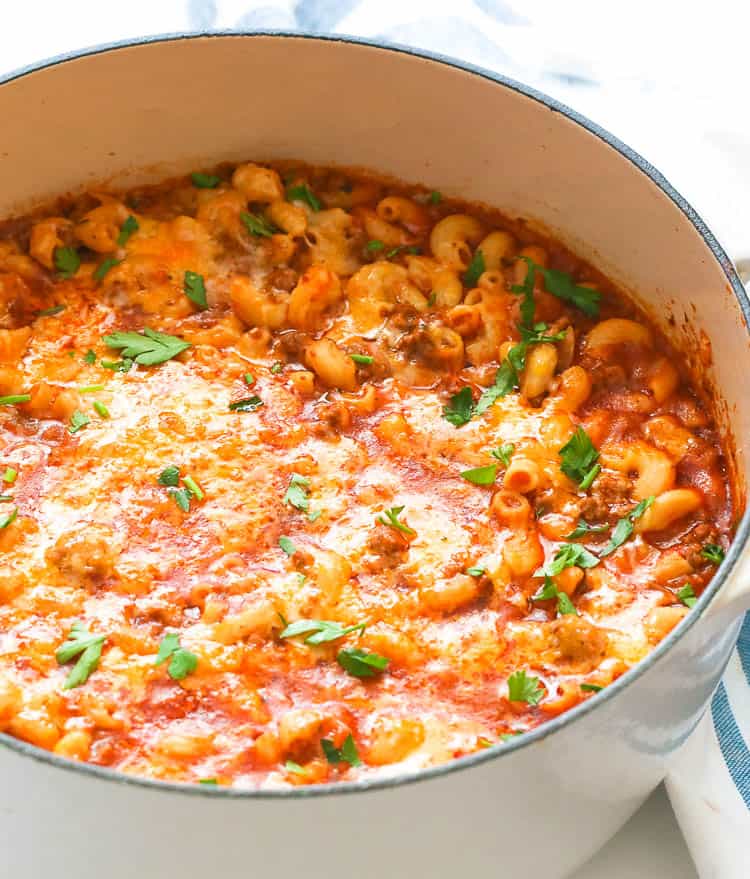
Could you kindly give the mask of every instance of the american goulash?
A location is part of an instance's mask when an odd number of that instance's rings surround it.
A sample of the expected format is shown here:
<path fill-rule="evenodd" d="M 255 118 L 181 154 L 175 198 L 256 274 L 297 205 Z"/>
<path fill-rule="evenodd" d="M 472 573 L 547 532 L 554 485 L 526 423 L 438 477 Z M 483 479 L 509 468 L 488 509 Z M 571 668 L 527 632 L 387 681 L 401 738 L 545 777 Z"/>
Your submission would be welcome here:
<path fill-rule="evenodd" d="M 717 431 L 672 351 L 605 279 L 560 246 L 491 211 L 371 177 L 292 164 L 270 167 L 249 163 L 122 194 L 94 192 L 0 229 L 0 730 L 60 755 L 152 778 L 244 787 L 275 787 L 382 776 L 434 765 L 508 740 L 593 697 L 638 662 L 688 613 L 725 554 L 734 515 Z"/>

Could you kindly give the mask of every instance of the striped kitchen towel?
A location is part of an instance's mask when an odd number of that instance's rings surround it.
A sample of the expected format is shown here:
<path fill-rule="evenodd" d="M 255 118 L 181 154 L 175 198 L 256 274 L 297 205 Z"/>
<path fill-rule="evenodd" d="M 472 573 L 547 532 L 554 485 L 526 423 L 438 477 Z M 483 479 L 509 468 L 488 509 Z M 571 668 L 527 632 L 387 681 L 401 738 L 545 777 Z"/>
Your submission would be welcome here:
<path fill-rule="evenodd" d="M 737 648 L 733 653 L 722 681 L 702 722 L 679 752 L 666 783 L 671 802 L 686 839 L 701 879 L 748 879 L 750 875 L 750 613 L 742 625 Z"/>

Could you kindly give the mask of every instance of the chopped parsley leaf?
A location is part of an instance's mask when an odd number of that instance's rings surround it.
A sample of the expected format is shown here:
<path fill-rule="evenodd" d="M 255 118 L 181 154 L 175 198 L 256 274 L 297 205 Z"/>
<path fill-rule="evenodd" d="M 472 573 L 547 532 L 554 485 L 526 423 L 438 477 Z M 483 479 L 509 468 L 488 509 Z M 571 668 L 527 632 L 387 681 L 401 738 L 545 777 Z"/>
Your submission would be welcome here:
<path fill-rule="evenodd" d="M 203 500 L 204 496 L 204 493 L 196 481 L 191 475 L 188 475 L 183 478 L 183 483 L 185 487 L 190 493 L 194 497 L 199 501 Z"/>
<path fill-rule="evenodd" d="M 497 471 L 497 464 L 492 464 L 467 470 L 460 473 L 462 478 L 476 485 L 490 485 L 495 482 Z"/>
<path fill-rule="evenodd" d="M 585 683 L 581 683 L 580 686 L 581 691 L 586 692 L 593 692 L 595 693 L 600 691 L 604 688 L 600 685 Z"/>
<path fill-rule="evenodd" d="M 552 560 L 547 562 L 534 572 L 534 576 L 554 577 L 569 567 L 576 566 L 584 568 L 591 568 L 599 564 L 599 559 L 581 544 L 566 543 L 559 546 Z"/>
<path fill-rule="evenodd" d="M 694 592 L 692 585 L 689 583 L 685 583 L 683 587 L 677 592 L 677 597 L 683 604 L 689 608 L 692 608 L 696 603 L 698 599 Z"/>
<path fill-rule="evenodd" d="M 155 662 L 156 667 L 170 659 L 167 671 L 172 680 L 182 680 L 197 669 L 198 657 L 181 646 L 179 633 L 172 632 L 166 634 L 162 639 Z"/>
<path fill-rule="evenodd" d="M 322 205 L 319 199 L 316 197 L 307 184 L 301 184 L 288 187 L 286 191 L 286 197 L 288 201 L 301 201 L 307 204 L 313 211 L 317 212 L 322 209 Z"/>
<path fill-rule="evenodd" d="M 303 642 L 309 645 L 315 646 L 337 640 L 349 634 L 356 632 L 361 636 L 366 628 L 365 624 L 357 624 L 346 627 L 335 621 L 300 619 L 286 625 L 279 635 L 281 639 L 296 637 L 302 635 L 307 635 Z"/>
<path fill-rule="evenodd" d="M 186 488 L 170 488 L 169 493 L 179 508 L 184 512 L 189 512 L 190 508 L 190 503 L 192 496 L 191 492 Z"/>
<path fill-rule="evenodd" d="M 244 381 L 246 385 L 251 386 L 255 383 L 255 377 L 250 373 L 245 373 L 243 377 Z"/>
<path fill-rule="evenodd" d="M 381 515 L 377 517 L 376 521 L 381 524 L 391 527 L 409 536 L 416 536 L 416 531 L 399 520 L 398 517 L 404 509 L 403 505 L 399 506 L 395 506 L 385 511 L 385 518 Z"/>
<path fill-rule="evenodd" d="M 0 530 L 6 528 L 13 523 L 16 519 L 18 515 L 18 509 L 16 506 L 11 512 L 0 518 Z"/>
<path fill-rule="evenodd" d="M 604 524 L 595 526 L 588 524 L 584 519 L 579 519 L 575 529 L 565 537 L 566 540 L 572 540 L 586 535 L 587 534 L 597 534 L 607 530 L 608 525 Z"/>
<path fill-rule="evenodd" d="M 221 182 L 221 178 L 219 176 L 200 172 L 193 172 L 190 176 L 193 184 L 198 188 L 213 189 Z"/>
<path fill-rule="evenodd" d="M 54 264 L 60 277 L 66 279 L 72 277 L 78 270 L 80 266 L 80 257 L 76 249 L 72 247 L 57 247 L 54 251 Z"/>
<path fill-rule="evenodd" d="M 373 363 L 374 358 L 370 355 L 354 354 L 349 355 L 353 361 L 358 364 L 365 365 L 369 365 Z"/>
<path fill-rule="evenodd" d="M 508 697 L 510 701 L 523 702 L 533 706 L 537 705 L 541 700 L 544 695 L 544 690 L 540 685 L 538 677 L 528 676 L 524 670 L 518 670 L 509 676 L 508 681 Z"/>
<path fill-rule="evenodd" d="M 369 252 L 375 252 L 385 249 L 385 244 L 380 240 L 374 239 L 367 242 L 365 249 Z"/>
<path fill-rule="evenodd" d="M 440 203 L 442 199 L 442 194 L 438 191 L 434 190 L 429 193 L 429 202 L 434 205 L 436 205 Z"/>
<path fill-rule="evenodd" d="M 122 261 L 112 257 L 106 257 L 93 272 L 93 277 L 96 281 L 101 282 L 109 271 L 116 266 Z"/>
<path fill-rule="evenodd" d="M 163 486 L 174 487 L 179 484 L 180 472 L 179 468 L 174 465 L 170 465 L 162 471 L 157 480 L 159 484 Z"/>
<path fill-rule="evenodd" d="M 55 657 L 59 665 L 65 665 L 78 656 L 78 660 L 63 684 L 63 689 L 72 689 L 85 683 L 98 666 L 106 636 L 102 635 L 92 635 L 81 622 L 74 622 L 66 641 L 56 652 Z"/>
<path fill-rule="evenodd" d="M 286 555 L 290 557 L 296 552 L 296 547 L 292 540 L 285 536 L 281 536 L 278 542 L 279 546 Z"/>
<path fill-rule="evenodd" d="M 105 385 L 86 385 L 78 388 L 78 392 L 83 394 L 99 392 L 105 390 Z"/>
<path fill-rule="evenodd" d="M 2 477 L 2 481 L 7 484 L 11 484 L 15 483 L 18 474 L 16 469 L 11 467 L 7 467 L 4 472 Z"/>
<path fill-rule="evenodd" d="M 202 275 L 187 269 L 184 274 L 183 290 L 188 299 L 196 305 L 201 310 L 206 310 L 208 306 L 204 279 Z"/>
<path fill-rule="evenodd" d="M 641 501 L 630 513 L 618 520 L 613 531 L 609 541 L 600 552 L 600 557 L 603 558 L 610 555 L 630 537 L 634 529 L 634 523 L 651 505 L 655 499 L 653 495 Z"/>
<path fill-rule="evenodd" d="M 120 229 L 116 242 L 119 247 L 123 247 L 134 233 L 139 230 L 139 225 L 136 219 L 133 215 L 129 215 L 124 222 Z"/>
<path fill-rule="evenodd" d="M 241 220 L 247 229 L 252 235 L 260 237 L 270 237 L 278 231 L 277 227 L 262 216 L 243 211 L 240 215 Z"/>
<path fill-rule="evenodd" d="M 116 361 L 106 361 L 102 360 L 100 364 L 101 367 L 113 371 L 125 373 L 131 369 L 133 364 L 133 360 L 129 358 L 123 358 L 122 360 Z"/>
<path fill-rule="evenodd" d="M 110 419 L 110 414 L 108 409 L 105 404 L 97 400 L 92 403 L 93 408 L 101 418 L 106 419 Z"/>
<path fill-rule="evenodd" d="M 120 331 L 104 336 L 103 341 L 109 348 L 122 349 L 123 362 L 127 359 L 131 359 L 141 365 L 147 366 L 159 364 L 175 357 L 191 347 L 190 343 L 171 335 L 155 331 L 147 327 L 142 332 Z"/>
<path fill-rule="evenodd" d="M 280 374 L 283 370 L 283 364 L 277 360 L 270 368 L 270 372 L 275 375 Z"/>
<path fill-rule="evenodd" d="M 472 259 L 463 276 L 463 282 L 466 287 L 475 287 L 480 277 L 485 272 L 485 262 L 483 254 L 481 250 L 477 249 L 473 255 Z"/>
<path fill-rule="evenodd" d="M 359 755 L 353 738 L 350 732 L 347 736 L 340 750 L 334 746 L 333 742 L 327 739 L 321 739 L 321 746 L 329 764 L 334 765 L 345 762 L 354 767 L 360 766 L 362 762 Z"/>
<path fill-rule="evenodd" d="M 725 552 L 721 546 L 714 544 L 707 544 L 701 549 L 700 554 L 702 557 L 716 565 L 721 564 L 725 557 Z"/>
<path fill-rule="evenodd" d="M 474 567 L 467 568 L 465 573 L 470 576 L 475 577 L 479 577 L 483 575 L 486 571 L 485 567 L 476 566 Z"/>
<path fill-rule="evenodd" d="M 299 510 L 306 512 L 309 510 L 309 505 L 308 492 L 310 484 L 309 479 L 293 472 L 290 478 L 290 482 L 283 499 L 283 503 L 287 503 Z"/>
<path fill-rule="evenodd" d="M 557 611 L 560 616 L 567 615 L 578 615 L 578 612 L 570 598 L 566 593 L 559 590 L 554 582 L 549 576 L 545 576 L 544 586 L 533 596 L 532 600 L 537 601 L 557 599 Z"/>
<path fill-rule="evenodd" d="M 585 490 L 589 488 L 602 467 L 597 463 L 599 454 L 587 432 L 582 427 L 578 426 L 573 434 L 566 444 L 560 448 L 558 453 L 561 460 L 560 470 Z"/>
<path fill-rule="evenodd" d="M 82 360 L 88 364 L 92 365 L 96 363 L 96 355 L 93 350 L 89 349 L 85 354 Z"/>
<path fill-rule="evenodd" d="M 451 397 L 448 403 L 443 410 L 443 417 L 457 428 L 469 422 L 472 416 L 474 408 L 473 395 L 470 387 L 466 386 Z"/>
<path fill-rule="evenodd" d="M 599 303 L 602 295 L 596 290 L 575 284 L 571 276 L 564 272 L 554 269 L 547 269 L 536 263 L 527 256 L 519 257 L 527 263 L 530 270 L 538 271 L 543 275 L 546 289 L 549 293 L 562 300 L 570 303 L 578 308 L 590 317 L 597 317 L 599 313 Z"/>
<path fill-rule="evenodd" d="M 71 416 L 70 423 L 68 429 L 71 434 L 74 434 L 90 423 L 91 419 L 79 410 L 74 410 Z"/>
<path fill-rule="evenodd" d="M 203 779 L 199 779 L 198 783 L 202 785 L 218 785 L 218 780 L 215 778 L 205 778 Z"/>
<path fill-rule="evenodd" d="M 287 760 L 284 764 L 285 770 L 294 774 L 299 775 L 306 775 L 306 771 L 304 767 L 295 762 L 291 760 Z"/>
<path fill-rule="evenodd" d="M 31 394 L 18 394 L 14 395 L 0 396 L 0 405 L 15 405 L 29 402 L 31 399 Z"/>
<path fill-rule="evenodd" d="M 65 310 L 68 306 L 61 304 L 38 312 L 37 317 L 53 316 L 58 314 Z"/>
<path fill-rule="evenodd" d="M 513 454 L 515 451 L 515 445 L 512 443 L 506 443 L 491 451 L 490 454 L 495 458 L 499 460 L 507 467 Z"/>
<path fill-rule="evenodd" d="M 401 253 L 408 253 L 412 255 L 418 255 L 420 251 L 419 247 L 413 246 L 399 245 L 385 254 L 386 258 L 389 259 Z"/>
<path fill-rule="evenodd" d="M 307 517 L 309 522 L 314 523 L 322 514 L 322 510 L 309 511 Z"/>
<path fill-rule="evenodd" d="M 255 411 L 264 405 L 263 401 L 256 395 L 249 397 L 240 399 L 229 404 L 229 411 L 248 412 Z"/>
<path fill-rule="evenodd" d="M 337 660 L 340 666 L 352 676 L 360 678 L 370 678 L 385 670 L 389 663 L 389 659 L 376 653 L 356 648 L 342 648 L 337 655 Z"/>

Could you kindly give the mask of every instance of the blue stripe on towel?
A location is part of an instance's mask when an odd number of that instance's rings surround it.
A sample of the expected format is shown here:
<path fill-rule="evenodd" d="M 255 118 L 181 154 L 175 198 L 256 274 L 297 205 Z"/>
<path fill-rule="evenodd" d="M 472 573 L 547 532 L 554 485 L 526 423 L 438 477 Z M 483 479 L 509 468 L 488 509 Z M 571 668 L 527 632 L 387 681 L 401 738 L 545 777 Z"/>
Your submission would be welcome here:
<path fill-rule="evenodd" d="M 713 720 L 723 757 L 734 783 L 746 806 L 750 809 L 750 753 L 731 709 L 724 684 L 721 683 L 713 699 L 711 708 Z M 743 625 L 743 632 L 750 638 L 750 628 L 746 619 Z"/>
<path fill-rule="evenodd" d="M 750 612 L 745 617 L 740 633 L 737 646 L 738 652 L 747 683 L 750 685 Z"/>

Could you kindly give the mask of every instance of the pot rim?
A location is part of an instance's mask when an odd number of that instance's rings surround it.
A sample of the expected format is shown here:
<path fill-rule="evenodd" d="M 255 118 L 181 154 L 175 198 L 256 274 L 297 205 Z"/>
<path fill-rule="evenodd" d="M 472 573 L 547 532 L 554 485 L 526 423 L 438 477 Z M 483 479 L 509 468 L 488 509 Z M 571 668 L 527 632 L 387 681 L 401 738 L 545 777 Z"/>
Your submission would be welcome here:
<path fill-rule="evenodd" d="M 432 767 L 406 772 L 393 777 L 276 789 L 241 789 L 187 782 L 170 782 L 131 775 L 115 770 L 65 758 L 4 733 L 0 733 L 0 745 L 39 762 L 104 781 L 199 797 L 263 800 L 288 800 L 379 791 L 439 778 L 492 761 L 530 746 L 586 716 L 627 688 L 655 664 L 696 624 L 738 563 L 750 535 L 750 512 L 748 508 L 739 522 L 733 542 L 712 580 L 688 615 L 644 659 L 599 693 L 529 732 L 481 751 Z M 546 94 L 486 68 L 438 53 L 397 43 L 346 35 L 276 30 L 212 30 L 166 33 L 103 43 L 57 55 L 22 67 L 0 77 L 0 88 L 28 75 L 86 57 L 146 45 L 212 38 L 252 39 L 258 37 L 340 43 L 410 56 L 487 80 L 535 101 L 582 127 L 611 147 L 649 178 L 676 206 L 694 227 L 720 266 L 737 301 L 744 320 L 746 334 L 750 335 L 750 299 L 730 259 L 700 216 L 655 167 L 638 153 L 593 121 Z"/>

